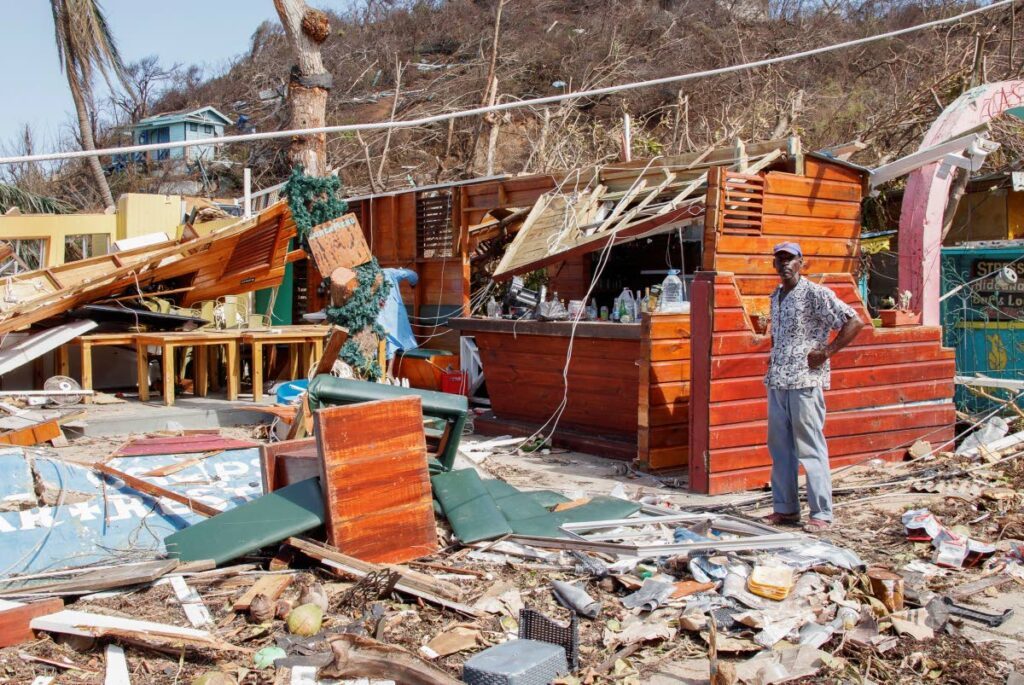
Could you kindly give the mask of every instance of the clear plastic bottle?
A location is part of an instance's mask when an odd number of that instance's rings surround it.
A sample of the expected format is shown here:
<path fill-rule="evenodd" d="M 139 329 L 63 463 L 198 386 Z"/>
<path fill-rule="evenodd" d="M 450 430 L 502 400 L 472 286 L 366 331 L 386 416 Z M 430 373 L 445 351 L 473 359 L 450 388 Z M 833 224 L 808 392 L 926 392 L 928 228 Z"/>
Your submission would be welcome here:
<path fill-rule="evenodd" d="M 636 315 L 637 307 L 635 299 L 631 290 L 627 286 L 623 291 L 619 298 L 620 304 L 620 313 L 619 320 L 623 323 L 631 323 L 636 320 Z"/>
<path fill-rule="evenodd" d="M 596 301 L 596 298 L 592 298 L 591 302 L 586 308 L 585 312 L 587 320 L 592 321 L 596 321 L 598 318 L 598 309 Z"/>
<path fill-rule="evenodd" d="M 615 322 L 619 322 L 620 308 L 620 297 L 615 297 L 613 303 L 609 317 L 611 321 Z"/>
<path fill-rule="evenodd" d="M 662 292 L 658 302 L 658 308 L 660 312 L 671 312 L 678 313 L 684 310 L 683 284 L 679 276 L 679 270 L 670 269 L 662 284 Z"/>
<path fill-rule="evenodd" d="M 499 318 L 499 307 L 496 299 L 492 296 L 489 300 L 487 304 L 487 310 L 486 308 L 488 318 Z"/>

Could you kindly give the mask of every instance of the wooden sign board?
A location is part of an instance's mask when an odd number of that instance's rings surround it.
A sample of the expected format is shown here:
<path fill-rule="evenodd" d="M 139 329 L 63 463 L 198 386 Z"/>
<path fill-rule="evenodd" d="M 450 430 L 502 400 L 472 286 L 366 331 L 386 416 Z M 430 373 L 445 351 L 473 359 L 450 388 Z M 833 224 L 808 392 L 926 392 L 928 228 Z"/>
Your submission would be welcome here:
<path fill-rule="evenodd" d="M 372 256 L 360 225 L 355 215 L 350 213 L 336 219 L 320 224 L 311 230 L 308 237 L 309 247 L 316 265 L 322 276 L 327 277 L 336 269 L 340 267 L 353 268 L 370 261 Z"/>

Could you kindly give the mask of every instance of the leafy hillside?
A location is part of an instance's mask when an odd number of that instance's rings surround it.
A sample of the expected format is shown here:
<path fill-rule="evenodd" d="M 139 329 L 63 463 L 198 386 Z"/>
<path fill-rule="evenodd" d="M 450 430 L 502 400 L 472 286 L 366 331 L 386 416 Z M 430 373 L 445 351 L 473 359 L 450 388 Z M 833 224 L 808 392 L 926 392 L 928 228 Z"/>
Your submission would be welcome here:
<path fill-rule="evenodd" d="M 611 159 L 617 156 L 623 113 L 634 117 L 634 155 L 647 156 L 721 144 L 737 136 L 747 140 L 797 133 L 809 150 L 860 140 L 868 146 L 854 159 L 872 164 L 915 149 L 934 116 L 973 82 L 1002 80 L 1021 74 L 1024 50 L 1015 44 L 1014 14 L 1007 8 L 908 36 L 766 68 L 504 114 L 488 122 L 466 119 L 409 130 L 329 137 L 329 159 L 351 192 L 386 189 L 486 173 L 489 126 L 496 126 L 493 170 L 513 173 L 546 171 Z M 502 102 L 719 67 L 794 52 L 905 27 L 972 8 L 976 3 L 932 0 L 660 0 L 510 0 L 503 5 L 496 54 L 497 101 Z M 350 123 L 414 117 L 477 106 L 484 103 L 499 0 L 413 2 L 370 0 L 345 15 L 332 15 L 332 35 L 323 45 L 324 60 L 333 75 L 327 123 Z M 151 112 L 212 104 L 260 131 L 285 128 L 288 108 L 283 96 L 292 59 L 279 25 L 267 23 L 255 29 L 248 49 L 224 74 L 203 81 L 194 71 L 160 96 Z M 271 185 L 287 176 L 284 141 L 232 147 L 226 154 L 238 163 L 226 169 L 220 192 L 230 191 L 243 164 L 253 167 L 256 186 Z M 997 167 L 1019 158 L 1020 136 L 1010 130 L 1001 141 L 1009 145 L 989 162 Z M 153 181 L 137 176 L 114 183 L 121 189 L 145 186 Z"/>

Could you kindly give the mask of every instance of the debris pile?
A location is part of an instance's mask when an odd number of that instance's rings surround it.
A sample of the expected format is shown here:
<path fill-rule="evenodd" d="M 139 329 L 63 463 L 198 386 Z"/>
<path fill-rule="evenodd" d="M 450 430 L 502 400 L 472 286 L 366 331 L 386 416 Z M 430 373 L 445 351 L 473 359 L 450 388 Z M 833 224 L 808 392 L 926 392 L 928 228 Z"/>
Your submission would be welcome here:
<path fill-rule="evenodd" d="M 725 512 L 685 510 L 667 505 L 671 497 L 628 492 L 629 475 L 616 477 L 615 496 L 516 487 L 488 472 L 488 452 L 508 440 L 467 444 L 450 470 L 428 456 L 419 399 L 407 397 L 319 408 L 314 414 L 315 438 L 266 445 L 215 435 L 153 436 L 120 444 L 88 469 L 15 447 L 0 455 L 6 474 L 24 466 L 5 494 L 0 530 L 26 537 L 6 558 L 0 585 L 0 677 L 15 683 L 57 677 L 53 682 L 317 682 L 331 678 L 410 682 L 493 682 L 524 678 L 557 683 L 642 682 L 777 683 L 803 678 L 887 682 L 944 681 L 970 673 L 977 683 L 1005 679 L 1014 663 L 971 631 L 983 630 L 1012 644 L 1013 608 L 993 611 L 969 603 L 1024 581 L 1020 541 L 969 545 L 965 563 L 942 546 L 983 538 L 982 531 L 963 530 L 933 493 L 928 510 L 864 511 L 848 517 L 852 530 L 878 529 L 870 546 L 853 534 L 832 542 Z M 981 499 L 971 506 L 1002 507 L 1007 531 L 1020 495 Z M 87 538 L 77 549 L 65 530 Z"/>

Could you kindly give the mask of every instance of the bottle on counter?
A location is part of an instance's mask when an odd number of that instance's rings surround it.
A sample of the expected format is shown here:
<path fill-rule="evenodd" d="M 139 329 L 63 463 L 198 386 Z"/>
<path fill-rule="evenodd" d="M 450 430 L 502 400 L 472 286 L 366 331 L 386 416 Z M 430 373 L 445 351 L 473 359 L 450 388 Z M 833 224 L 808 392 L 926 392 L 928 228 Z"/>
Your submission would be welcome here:
<path fill-rule="evenodd" d="M 619 321 L 622 323 L 631 323 L 636 320 L 636 302 L 632 292 L 627 286 L 623 291 L 619 298 L 620 306 Z"/>
<path fill-rule="evenodd" d="M 598 310 L 596 300 L 596 298 L 592 298 L 590 304 L 586 307 L 585 314 L 587 320 L 592 321 L 596 321 L 598 318 Z"/>
<path fill-rule="evenodd" d="M 499 318 L 500 314 L 499 306 L 495 298 L 491 296 L 486 306 L 487 318 Z"/>
<path fill-rule="evenodd" d="M 608 306 L 602 306 L 600 309 L 600 320 L 605 321 L 609 321 L 609 310 Z"/>
<path fill-rule="evenodd" d="M 674 269 L 670 269 L 667 276 L 662 283 L 662 291 L 659 303 L 659 312 L 679 313 L 684 311 L 683 285 L 679 275 L 679 271 Z"/>
<path fill-rule="evenodd" d="M 612 322 L 618 322 L 619 320 L 621 303 L 620 302 L 620 298 L 616 297 L 613 302 L 609 317 Z"/>

